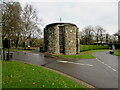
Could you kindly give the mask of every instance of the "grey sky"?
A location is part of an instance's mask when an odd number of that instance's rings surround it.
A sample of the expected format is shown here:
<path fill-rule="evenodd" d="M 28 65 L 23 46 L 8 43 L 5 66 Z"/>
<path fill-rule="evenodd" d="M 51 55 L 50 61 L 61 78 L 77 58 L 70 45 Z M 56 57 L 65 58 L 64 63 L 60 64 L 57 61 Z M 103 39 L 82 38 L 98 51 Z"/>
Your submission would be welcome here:
<path fill-rule="evenodd" d="M 32 2 L 26 1 L 30 4 L 33 5 L 34 8 L 36 8 L 37 12 L 39 18 L 42 18 L 45 25 L 54 22 L 59 22 L 60 17 L 61 17 L 63 22 L 70 22 L 76 24 L 79 28 L 81 30 L 85 27 L 89 25 L 94 25 L 92 26 L 100 25 L 104 27 L 109 34 L 112 34 L 118 31 L 118 0 L 111 0 L 109 2 L 106 0 L 106 2 L 96 2 L 92 0 L 92 2 L 87 2 L 89 0 L 86 0 L 86 2 L 64 2 L 56 2 L 52 1 L 54 2 L 42 2 L 36 1 Z M 22 6 L 23 6 L 27 3 L 20 0 Z"/>

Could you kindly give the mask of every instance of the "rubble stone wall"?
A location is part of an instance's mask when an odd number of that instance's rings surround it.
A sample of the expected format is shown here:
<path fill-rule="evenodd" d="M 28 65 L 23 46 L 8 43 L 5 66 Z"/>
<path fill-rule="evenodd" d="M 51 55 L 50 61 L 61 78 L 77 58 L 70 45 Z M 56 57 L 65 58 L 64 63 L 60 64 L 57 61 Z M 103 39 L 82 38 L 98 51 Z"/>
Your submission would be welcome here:
<path fill-rule="evenodd" d="M 79 47 L 80 47 L 79 42 L 79 30 L 77 26 L 73 24 L 69 23 L 52 23 L 54 24 L 50 24 L 45 27 L 44 32 L 44 51 L 49 53 L 56 54 L 62 54 L 60 53 L 59 37 L 59 28 L 60 26 L 64 26 L 64 53 L 62 53 L 63 54 L 69 55 L 78 54 L 80 50 Z"/>

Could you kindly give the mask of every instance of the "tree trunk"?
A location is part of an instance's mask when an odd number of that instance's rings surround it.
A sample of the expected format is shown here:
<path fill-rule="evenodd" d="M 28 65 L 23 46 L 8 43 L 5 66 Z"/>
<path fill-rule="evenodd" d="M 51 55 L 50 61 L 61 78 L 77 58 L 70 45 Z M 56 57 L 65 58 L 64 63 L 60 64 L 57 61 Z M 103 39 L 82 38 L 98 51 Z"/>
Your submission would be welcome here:
<path fill-rule="evenodd" d="M 23 43 L 23 49 L 26 49 L 25 40 Z"/>
<path fill-rule="evenodd" d="M 15 45 L 16 49 L 18 46 L 19 38 L 17 38 Z"/>

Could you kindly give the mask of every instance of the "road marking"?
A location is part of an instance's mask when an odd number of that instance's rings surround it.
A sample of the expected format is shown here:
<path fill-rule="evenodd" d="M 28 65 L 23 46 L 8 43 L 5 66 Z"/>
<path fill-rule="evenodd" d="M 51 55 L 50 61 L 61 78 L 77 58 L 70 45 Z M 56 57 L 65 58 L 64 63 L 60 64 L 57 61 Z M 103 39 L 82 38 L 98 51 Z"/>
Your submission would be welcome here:
<path fill-rule="evenodd" d="M 96 60 L 103 64 L 117 73 L 118 73 L 118 71 L 110 66 L 106 64 L 97 58 L 96 59 Z"/>
<path fill-rule="evenodd" d="M 68 63 L 81 65 L 92 66 L 94 65 L 88 64 L 78 63 L 66 61 L 59 61 L 57 62 Z"/>

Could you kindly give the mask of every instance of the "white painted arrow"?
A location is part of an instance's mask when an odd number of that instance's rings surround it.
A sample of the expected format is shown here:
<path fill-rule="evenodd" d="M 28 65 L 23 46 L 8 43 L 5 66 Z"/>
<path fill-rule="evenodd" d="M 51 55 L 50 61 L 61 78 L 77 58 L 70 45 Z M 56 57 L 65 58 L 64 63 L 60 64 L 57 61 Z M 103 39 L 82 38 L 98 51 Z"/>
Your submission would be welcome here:
<path fill-rule="evenodd" d="M 81 65 L 92 66 L 94 65 L 88 64 L 78 63 L 66 61 L 57 61 L 63 63 L 68 63 Z"/>

